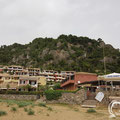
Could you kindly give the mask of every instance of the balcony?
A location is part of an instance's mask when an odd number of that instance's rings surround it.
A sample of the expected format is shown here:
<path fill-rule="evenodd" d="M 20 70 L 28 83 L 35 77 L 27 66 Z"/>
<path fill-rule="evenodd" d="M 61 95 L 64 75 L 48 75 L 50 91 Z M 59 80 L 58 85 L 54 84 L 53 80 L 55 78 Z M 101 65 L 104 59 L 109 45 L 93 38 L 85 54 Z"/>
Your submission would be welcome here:
<path fill-rule="evenodd" d="M 68 80 L 63 83 L 61 83 L 61 87 L 63 87 L 69 84 L 74 84 L 75 81 L 73 80 Z"/>

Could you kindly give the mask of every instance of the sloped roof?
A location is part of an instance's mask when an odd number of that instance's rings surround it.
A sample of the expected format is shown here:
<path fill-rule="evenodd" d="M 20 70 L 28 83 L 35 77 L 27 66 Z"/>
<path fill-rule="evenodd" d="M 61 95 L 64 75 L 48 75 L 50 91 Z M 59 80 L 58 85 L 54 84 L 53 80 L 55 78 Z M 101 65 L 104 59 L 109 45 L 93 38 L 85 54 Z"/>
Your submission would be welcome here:
<path fill-rule="evenodd" d="M 96 73 L 92 73 L 84 72 L 75 72 L 75 74 L 81 74 L 92 75 L 96 75 L 97 77 L 97 74 Z"/>
<path fill-rule="evenodd" d="M 104 75 L 105 78 L 118 78 L 119 77 L 120 79 L 120 73 L 110 73 L 112 74 Z"/>
<path fill-rule="evenodd" d="M 107 81 L 111 80 L 115 80 L 120 81 L 120 73 L 113 73 L 109 74 L 100 76 L 98 76 L 98 80 L 109 80 Z"/>

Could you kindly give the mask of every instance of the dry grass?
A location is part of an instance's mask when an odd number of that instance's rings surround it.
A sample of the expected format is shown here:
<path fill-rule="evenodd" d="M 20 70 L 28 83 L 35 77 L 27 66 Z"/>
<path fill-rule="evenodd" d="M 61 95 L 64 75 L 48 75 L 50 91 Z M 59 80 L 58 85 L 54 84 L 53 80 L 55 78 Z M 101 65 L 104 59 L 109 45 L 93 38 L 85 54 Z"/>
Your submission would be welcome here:
<path fill-rule="evenodd" d="M 46 107 L 42 104 L 40 108 L 38 105 L 33 102 L 32 103 L 29 101 L 24 101 L 25 104 L 21 107 L 18 106 L 20 105 L 16 104 L 20 102 L 18 101 L 14 101 L 14 103 L 8 107 L 7 108 L 8 103 L 11 103 L 11 101 L 1 101 L 0 104 L 0 108 L 1 110 L 6 112 L 8 114 L 1 116 L 0 115 L 0 120 L 21 120 L 22 117 L 22 120 L 55 120 L 74 120 L 72 119 L 79 120 L 109 120 L 109 114 L 106 107 L 105 109 L 99 107 L 95 109 L 97 112 L 93 114 L 87 113 L 88 108 L 81 108 L 81 106 L 79 105 L 75 105 L 57 104 L 45 104 Z M 15 112 L 11 112 L 11 108 L 15 108 L 18 110 Z M 119 120 L 120 118 L 115 118 L 115 120 Z M 33 106 L 35 107 L 32 107 Z"/>

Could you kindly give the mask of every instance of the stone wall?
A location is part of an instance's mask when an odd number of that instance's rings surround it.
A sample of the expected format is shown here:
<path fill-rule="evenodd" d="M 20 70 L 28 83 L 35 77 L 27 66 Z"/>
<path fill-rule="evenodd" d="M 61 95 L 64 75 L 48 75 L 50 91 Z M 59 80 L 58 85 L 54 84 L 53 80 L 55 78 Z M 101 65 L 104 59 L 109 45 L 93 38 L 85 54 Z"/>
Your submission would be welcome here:
<path fill-rule="evenodd" d="M 98 103 L 100 104 L 98 105 L 108 105 L 111 101 L 110 96 L 113 96 L 120 97 L 120 91 L 114 91 L 116 90 L 112 91 L 100 91 L 104 93 L 104 97 L 102 101 Z M 97 94 L 99 91 L 96 93 Z"/>
<path fill-rule="evenodd" d="M 38 99 L 38 96 L 36 95 L 16 95 L 8 94 L 10 95 L 6 94 L 0 94 L 0 99 L 5 99 L 18 100 L 33 100 L 31 101 L 36 100 Z"/>
<path fill-rule="evenodd" d="M 82 89 L 80 90 L 75 93 L 62 93 L 62 95 L 58 100 L 54 100 L 50 101 L 46 100 L 47 103 L 58 103 L 71 104 L 82 104 L 82 103 L 86 98 L 86 93 L 84 89 Z"/>

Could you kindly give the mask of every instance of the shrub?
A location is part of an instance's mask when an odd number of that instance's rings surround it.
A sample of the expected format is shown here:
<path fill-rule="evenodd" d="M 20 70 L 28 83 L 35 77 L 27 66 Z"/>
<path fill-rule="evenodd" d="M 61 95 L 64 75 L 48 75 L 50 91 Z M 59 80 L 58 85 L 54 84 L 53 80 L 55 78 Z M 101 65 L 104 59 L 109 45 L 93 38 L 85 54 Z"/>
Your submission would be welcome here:
<path fill-rule="evenodd" d="M 91 108 L 87 110 L 87 113 L 96 113 L 96 110 L 92 108 Z"/>
<path fill-rule="evenodd" d="M 78 89 L 74 91 L 72 90 L 56 90 L 62 93 L 75 93 L 83 88 L 78 88 Z"/>
<path fill-rule="evenodd" d="M 28 110 L 28 115 L 34 115 L 35 112 L 31 109 Z"/>
<path fill-rule="evenodd" d="M 14 112 L 18 110 L 14 107 L 12 107 L 11 110 L 12 111 Z"/>
<path fill-rule="evenodd" d="M 24 107 L 30 105 L 30 103 L 24 102 L 20 102 L 16 104 L 19 106 L 17 107 Z"/>
<path fill-rule="evenodd" d="M 1 111 L 0 109 L 0 116 L 3 116 L 7 114 L 5 111 Z"/>
<path fill-rule="evenodd" d="M 25 110 L 23 111 L 28 112 L 28 109 L 26 108 L 23 109 Z"/>
<path fill-rule="evenodd" d="M 49 100 L 55 100 L 60 99 L 58 98 L 62 96 L 61 91 L 50 90 L 46 90 L 48 91 L 45 91 L 46 99 Z"/>
<path fill-rule="evenodd" d="M 60 84 L 61 83 L 56 83 L 53 87 L 54 90 L 61 89 Z"/>
<path fill-rule="evenodd" d="M 39 103 L 38 106 L 42 107 L 46 107 L 46 104 L 44 103 Z"/>
<path fill-rule="evenodd" d="M 50 107 L 48 107 L 48 110 L 50 111 L 54 110 Z"/>

